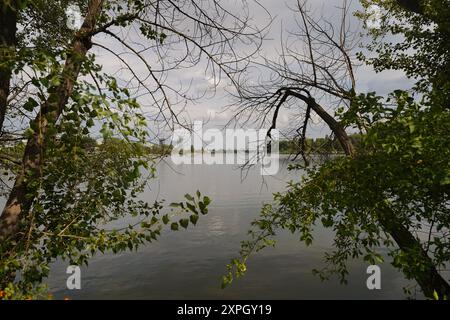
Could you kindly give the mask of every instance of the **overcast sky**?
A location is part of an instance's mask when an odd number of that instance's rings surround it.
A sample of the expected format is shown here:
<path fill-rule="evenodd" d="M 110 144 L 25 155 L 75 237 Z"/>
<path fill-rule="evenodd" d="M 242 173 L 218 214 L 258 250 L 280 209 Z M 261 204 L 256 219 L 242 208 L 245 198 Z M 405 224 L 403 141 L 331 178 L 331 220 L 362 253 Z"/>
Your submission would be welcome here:
<path fill-rule="evenodd" d="M 227 81 L 222 81 L 216 90 L 213 90 L 214 80 L 204 69 L 204 64 L 200 63 L 197 67 L 175 73 L 171 73 L 167 79 L 167 83 L 175 85 L 181 83 L 190 84 L 193 91 L 197 90 L 200 92 L 205 89 L 208 94 L 204 98 L 194 103 L 180 104 L 177 108 L 185 107 L 184 117 L 190 121 L 201 120 L 208 121 L 208 127 L 222 128 L 233 116 L 233 110 L 224 110 L 225 106 L 229 105 L 232 101 L 225 89 L 234 90 L 231 86 L 227 85 Z M 296 4 L 297 0 L 259 0 L 260 4 L 265 7 L 274 19 L 269 32 L 263 44 L 260 54 L 267 57 L 276 57 L 280 49 L 280 34 L 295 30 L 295 23 L 294 14 L 290 8 Z M 407 88 L 409 83 L 402 73 L 392 71 L 375 74 L 369 67 L 361 66 L 356 70 L 357 84 L 357 92 L 375 91 L 380 95 L 384 95 L 397 88 Z M 343 0 L 310 0 L 309 5 L 315 15 L 323 15 L 331 22 L 339 23 L 340 12 L 338 7 L 342 6 Z M 253 24 L 261 26 L 267 25 L 268 20 L 267 14 L 256 6 L 250 5 Z M 118 62 L 109 55 L 104 53 L 99 58 L 99 63 L 103 65 L 105 71 L 118 71 Z M 309 136 L 314 137 L 324 136 L 330 132 L 324 125 L 319 123 L 310 127 Z M 282 130 L 289 126 L 291 117 L 289 110 L 281 110 L 278 122 L 278 128 Z M 360 23 L 356 18 L 352 16 L 351 21 L 352 28 L 356 31 L 361 30 Z M 152 113 L 151 103 L 147 96 L 139 101 Z M 117 46 L 113 40 L 105 38 L 100 40 L 110 47 Z M 352 11 L 360 9 L 358 1 L 351 1 Z M 132 63 L 139 64 L 138 59 L 130 57 Z M 120 71 L 116 74 L 120 77 Z"/>

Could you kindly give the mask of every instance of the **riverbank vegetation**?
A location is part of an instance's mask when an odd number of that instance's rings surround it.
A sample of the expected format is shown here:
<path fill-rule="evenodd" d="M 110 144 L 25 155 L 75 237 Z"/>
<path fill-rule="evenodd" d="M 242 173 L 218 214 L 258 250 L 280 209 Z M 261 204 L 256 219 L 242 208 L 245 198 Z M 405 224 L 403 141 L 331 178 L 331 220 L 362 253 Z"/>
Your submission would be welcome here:
<path fill-rule="evenodd" d="M 386 260 L 413 281 L 428 299 L 446 299 L 450 297 L 449 279 L 445 274 L 450 258 L 450 6 L 443 0 L 360 0 L 360 11 L 352 12 L 347 1 L 343 1 L 339 21 L 312 14 L 306 1 L 292 1 L 294 29 L 281 31 L 279 57 L 271 58 L 264 54 L 262 45 L 273 17 L 257 0 L 250 8 L 247 1 L 239 1 L 231 8 L 216 0 L 150 1 L 7 0 L 0 3 L 0 191 L 5 201 L 0 216 L 0 299 L 46 298 L 45 280 L 54 261 L 61 259 L 76 265 L 86 264 L 97 253 L 131 251 L 158 239 L 163 230 L 176 231 L 196 224 L 200 216 L 207 213 L 211 199 L 192 189 L 178 202 L 167 205 L 162 201 L 148 203 L 138 197 L 148 181 L 156 176 L 155 160 L 170 153 L 172 147 L 159 143 L 151 146 L 147 141 L 164 141 L 161 132 L 173 131 L 176 126 L 191 128 L 189 113 L 184 119 L 185 106 L 192 104 L 224 84 L 236 109 L 236 125 L 253 123 L 262 128 L 276 129 L 282 112 L 295 110 L 288 122 L 294 135 L 280 142 L 280 152 L 298 155 L 304 162 L 291 169 L 306 168 L 308 174 L 299 182 L 292 182 L 269 203 L 263 206 L 260 218 L 253 222 L 249 240 L 242 242 L 240 255 L 231 261 L 223 278 L 224 287 L 246 272 L 246 261 L 259 250 L 275 244 L 278 230 L 289 230 L 307 245 L 314 245 L 314 231 L 318 224 L 331 230 L 334 236 L 333 249 L 324 255 L 325 265 L 314 272 L 323 280 L 336 275 L 344 284 L 347 280 L 349 260 L 357 258 L 374 265 Z M 388 94 L 361 89 L 355 70 L 361 65 L 376 72 L 396 71 L 407 77 L 411 84 L 409 88 L 388 88 Z M 198 94 L 193 80 L 187 85 L 177 83 L 192 70 L 214 84 Z M 310 132 L 314 115 L 326 126 L 328 137 L 312 139 Z M 139 220 L 136 224 L 110 229 L 103 227 L 131 216 Z M 364 31 L 351 29 L 349 18 L 353 12 L 364 25 Z M 310 157 L 318 153 L 338 155 L 320 163 L 309 162 Z M 75 8 L 79 11 L 80 24 L 67 22 L 67 13 Z M 258 26 L 251 14 L 257 7 L 268 21 Z M 375 27 L 369 8 L 380 10 Z M 390 254 L 382 256 L 381 247 Z"/>
<path fill-rule="evenodd" d="M 314 271 L 324 280 L 335 274 L 343 283 L 347 281 L 349 260 L 359 258 L 373 265 L 383 262 L 387 257 L 381 254 L 380 247 L 389 249 L 388 260 L 409 279 L 413 279 L 426 297 L 433 299 L 449 299 L 450 285 L 446 274 L 450 253 L 450 206 L 450 99 L 450 7 L 445 2 L 437 0 L 409 1 L 361 1 L 365 9 L 375 4 L 380 11 L 378 27 L 366 30 L 372 40 L 363 51 L 355 53 L 347 20 L 348 8 L 342 7 L 340 26 L 313 16 L 304 2 L 298 2 L 294 11 L 299 18 L 292 42 L 286 41 L 280 61 L 265 61 L 272 74 L 271 82 L 248 86 L 242 98 L 242 107 L 250 113 L 259 110 L 271 110 L 273 127 L 282 107 L 302 103 L 305 107 L 297 129 L 302 145 L 302 157 L 308 162 L 306 135 L 311 114 L 316 113 L 329 126 L 347 156 L 334 158 L 319 166 L 313 166 L 301 182 L 290 184 L 286 191 L 275 195 L 274 202 L 263 207 L 260 219 L 254 221 L 250 240 L 242 243 L 241 255 L 228 265 L 228 272 L 223 279 L 224 286 L 245 273 L 247 260 L 251 255 L 269 245 L 275 245 L 277 231 L 284 228 L 295 234 L 307 245 L 313 245 L 313 233 L 318 223 L 334 232 L 333 250 L 325 253 L 325 266 Z M 409 90 L 393 88 L 389 95 L 383 97 L 375 92 L 358 93 L 358 83 L 353 71 L 357 62 L 372 66 L 376 71 L 391 70 L 402 70 L 413 84 Z M 315 97 L 324 95 L 339 102 L 335 106 L 335 116 L 329 113 L 331 106 L 324 107 Z M 347 128 L 359 129 L 363 135 L 356 146 L 347 134 Z M 293 50 L 298 42 L 310 49 L 303 52 Z M 358 16 L 365 21 L 372 18 L 360 12 Z"/>
<path fill-rule="evenodd" d="M 344 150 L 338 140 L 328 136 L 321 138 L 305 138 L 305 143 L 304 152 L 309 155 L 314 154 L 323 154 L 327 155 L 336 154 L 344 154 Z M 279 152 L 282 154 L 297 155 L 302 152 L 302 148 L 303 140 L 296 138 L 298 139 L 281 139 L 279 142 Z M 362 139 L 362 134 L 352 134 L 348 136 L 354 146 L 358 146 Z"/>
<path fill-rule="evenodd" d="M 240 71 L 246 56 L 236 55 L 231 48 L 242 43 L 250 55 L 258 48 L 262 38 L 260 30 L 250 22 L 245 2 L 230 11 L 215 1 L 111 1 L 101 0 L 79 1 L 46 1 L 10 0 L 0 2 L 0 143 L 2 147 L 2 179 L 0 187 L 5 200 L 0 217 L 0 293 L 8 299 L 40 296 L 52 262 L 59 259 L 81 266 L 97 253 L 134 250 L 143 244 L 155 241 L 163 229 L 176 230 L 195 224 L 200 214 L 206 214 L 210 199 L 197 192 L 170 206 L 163 206 L 162 201 L 148 203 L 138 198 L 148 180 L 155 176 L 154 157 L 149 151 L 166 152 L 159 147 L 146 147 L 151 133 L 163 127 L 171 129 L 177 124 L 186 125 L 179 117 L 174 105 L 195 101 L 196 95 L 187 88 L 181 88 L 164 80 L 192 67 L 213 70 L 212 78 L 217 77 L 216 71 L 232 80 L 232 75 Z M 104 226 L 130 216 L 139 218 L 139 223 L 109 230 Z M 110 69 L 99 63 L 99 56 L 105 57 L 119 68 Z M 101 145 L 94 144 L 90 137 L 100 135 L 103 141 Z M 155 122 L 148 124 L 145 112 L 150 112 Z M 142 102 L 150 103 L 150 109 L 143 110 Z M 25 139 L 23 145 L 13 143 Z M 6 148 L 13 153 L 3 152 Z"/>

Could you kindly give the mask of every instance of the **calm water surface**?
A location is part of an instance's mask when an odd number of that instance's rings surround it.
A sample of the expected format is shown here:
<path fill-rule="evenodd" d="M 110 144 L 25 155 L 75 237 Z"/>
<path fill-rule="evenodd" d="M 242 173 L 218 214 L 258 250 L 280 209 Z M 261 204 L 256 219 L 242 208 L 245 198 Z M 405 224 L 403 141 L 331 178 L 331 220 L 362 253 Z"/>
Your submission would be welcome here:
<path fill-rule="evenodd" d="M 277 176 L 266 176 L 263 180 L 258 168 L 251 169 L 246 175 L 234 165 L 173 165 L 169 159 L 158 165 L 158 177 L 144 194 L 143 198 L 154 201 L 156 197 L 166 199 L 166 203 L 182 200 L 184 193 L 193 193 L 198 189 L 213 200 L 208 215 L 200 217 L 196 227 L 176 232 L 165 232 L 157 242 L 143 246 L 137 252 L 99 255 L 90 261 L 89 267 L 82 267 L 82 290 L 66 290 L 66 263 L 58 262 L 53 265 L 49 285 L 56 298 L 65 296 L 75 299 L 283 299 L 377 299 L 404 298 L 402 287 L 407 284 L 403 277 L 387 263 L 382 265 L 382 289 L 369 291 L 366 286 L 366 263 L 359 261 L 351 261 L 349 285 L 342 285 L 335 279 L 323 282 L 310 271 L 323 265 L 323 253 L 332 247 L 332 235 L 329 230 L 318 229 L 312 246 L 307 247 L 298 241 L 298 236 L 285 232 L 279 232 L 277 247 L 265 249 L 251 258 L 246 275 L 224 290 L 220 289 L 220 279 L 226 270 L 225 266 L 239 251 L 240 241 L 245 239 L 251 221 L 258 216 L 262 203 L 271 201 L 273 192 L 282 191 L 289 180 L 298 180 L 300 172 L 287 172 L 285 162 Z"/>

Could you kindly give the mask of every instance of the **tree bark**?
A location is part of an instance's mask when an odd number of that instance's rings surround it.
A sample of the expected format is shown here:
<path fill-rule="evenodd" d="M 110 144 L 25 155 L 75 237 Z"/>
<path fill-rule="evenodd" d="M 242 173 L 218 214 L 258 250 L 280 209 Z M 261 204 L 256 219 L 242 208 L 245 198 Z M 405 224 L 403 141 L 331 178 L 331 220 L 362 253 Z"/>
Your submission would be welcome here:
<path fill-rule="evenodd" d="M 347 155 L 352 156 L 354 152 L 354 147 L 343 126 L 320 105 L 316 102 L 314 98 L 304 95 L 295 91 L 287 90 L 285 94 L 293 96 L 303 101 L 326 123 L 333 132 Z"/>
<path fill-rule="evenodd" d="M 12 70 L 11 66 L 11 59 L 15 53 L 16 43 L 17 19 L 17 0 L 13 0 L 8 3 L 3 2 L 0 6 L 0 137 L 2 134 L 3 126 L 6 115 L 7 107 L 7 101 L 10 90 L 10 83 Z"/>
<path fill-rule="evenodd" d="M 91 0 L 88 11 L 82 26 L 75 36 L 71 46 L 71 51 L 65 63 L 61 76 L 61 83 L 56 89 L 54 93 L 50 93 L 46 101 L 41 105 L 40 112 L 33 121 L 34 134 L 28 140 L 24 152 L 22 162 L 22 167 L 16 178 L 14 185 L 5 205 L 0 220 L 0 241 L 4 241 L 9 238 L 17 236 L 20 230 L 19 226 L 24 215 L 30 207 L 34 199 L 33 192 L 29 184 L 39 177 L 41 170 L 42 161 L 41 156 L 45 150 L 44 141 L 47 133 L 48 125 L 56 122 L 73 91 L 73 88 L 80 71 L 82 63 L 92 45 L 91 40 L 91 34 L 95 27 L 96 19 L 100 12 L 103 0 Z"/>
<path fill-rule="evenodd" d="M 443 297 L 450 298 L 450 285 L 440 274 L 437 270 L 432 260 L 422 246 L 419 240 L 401 223 L 397 219 L 395 215 L 389 208 L 385 208 L 380 214 L 379 221 L 383 228 L 394 240 L 402 251 L 407 254 L 410 253 L 418 254 L 420 258 L 423 270 L 419 273 L 415 274 L 415 279 L 421 288 L 425 296 L 429 298 L 434 298 L 435 291 L 441 300 Z M 354 156 L 354 149 L 352 143 L 341 124 L 330 115 L 318 104 L 312 101 L 310 105 L 313 110 L 323 119 L 334 133 L 338 139 L 347 156 Z"/>

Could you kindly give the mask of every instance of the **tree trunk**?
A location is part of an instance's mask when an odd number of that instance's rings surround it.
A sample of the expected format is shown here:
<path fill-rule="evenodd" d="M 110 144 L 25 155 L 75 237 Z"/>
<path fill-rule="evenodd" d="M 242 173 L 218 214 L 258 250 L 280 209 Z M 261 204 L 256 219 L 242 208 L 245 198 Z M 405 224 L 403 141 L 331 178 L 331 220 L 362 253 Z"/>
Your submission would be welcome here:
<path fill-rule="evenodd" d="M 3 2 L 0 6 L 0 136 L 1 136 L 7 108 L 7 101 L 10 89 L 10 82 L 12 70 L 10 61 L 9 60 L 14 56 L 16 44 L 17 18 L 17 1 L 13 0 L 8 3 Z"/>
<path fill-rule="evenodd" d="M 291 90 L 287 90 L 285 94 L 294 96 L 304 101 L 321 119 L 325 121 L 325 122 L 333 132 L 347 155 L 352 156 L 354 152 L 354 148 L 352 143 L 345 130 L 341 124 L 336 120 L 321 106 L 316 102 L 314 98 L 306 96 L 300 93 Z"/>
<path fill-rule="evenodd" d="M 394 213 L 387 208 L 386 208 L 380 217 L 379 220 L 385 231 L 391 235 L 401 250 L 406 253 L 418 254 L 421 259 L 423 269 L 420 273 L 415 275 L 415 279 L 421 288 L 425 296 L 433 299 L 435 291 L 440 299 L 446 298 L 450 298 L 450 285 L 439 273 L 427 253 L 423 248 L 419 240 L 416 239 L 406 227 L 396 221 Z"/>
<path fill-rule="evenodd" d="M 415 279 L 421 288 L 425 296 L 429 298 L 434 298 L 435 291 L 440 299 L 450 297 L 450 285 L 440 274 L 437 270 L 432 260 L 422 246 L 419 240 L 402 224 L 398 221 L 395 215 L 388 207 L 380 213 L 379 220 L 385 232 L 389 233 L 401 250 L 406 254 L 411 253 L 418 254 L 421 260 L 421 267 L 424 269 L 419 273 L 414 274 Z M 354 150 L 352 143 L 342 126 L 321 107 L 320 108 L 316 108 L 312 107 L 313 110 L 318 111 L 318 115 L 327 123 L 338 139 L 347 156 L 354 156 Z"/>
<path fill-rule="evenodd" d="M 18 174 L 11 192 L 8 198 L 0 218 L 0 241 L 4 241 L 11 237 L 16 237 L 20 230 L 19 226 L 23 219 L 24 215 L 30 207 L 34 199 L 34 193 L 29 184 L 39 178 L 41 171 L 41 156 L 44 152 L 44 141 L 47 133 L 48 125 L 56 122 L 68 101 L 71 95 L 82 64 L 88 51 L 91 47 L 91 34 L 95 27 L 96 19 L 100 12 L 103 0 L 91 0 L 88 12 L 81 28 L 76 34 L 71 46 L 71 52 L 66 60 L 64 68 L 61 75 L 61 83 L 54 92 L 50 94 L 47 100 L 41 105 L 40 112 L 34 120 L 33 127 L 35 131 L 33 135 L 28 140 L 24 152 L 22 162 L 22 169 Z"/>
<path fill-rule="evenodd" d="M 421 288 L 425 296 L 429 298 L 434 298 L 434 292 L 437 292 L 439 298 L 450 297 L 450 285 L 440 274 L 437 270 L 432 260 L 422 246 L 419 240 L 401 223 L 397 219 L 394 213 L 390 208 L 385 208 L 379 215 L 379 221 L 383 228 L 394 240 L 402 251 L 407 254 L 412 253 L 420 254 L 421 262 L 422 272 L 414 275 L 417 282 Z M 294 91 L 288 90 L 284 94 L 294 96 L 306 102 L 325 122 L 333 132 L 338 139 L 347 156 L 354 156 L 354 147 L 343 126 L 335 119 L 321 106 L 312 98 Z"/>

